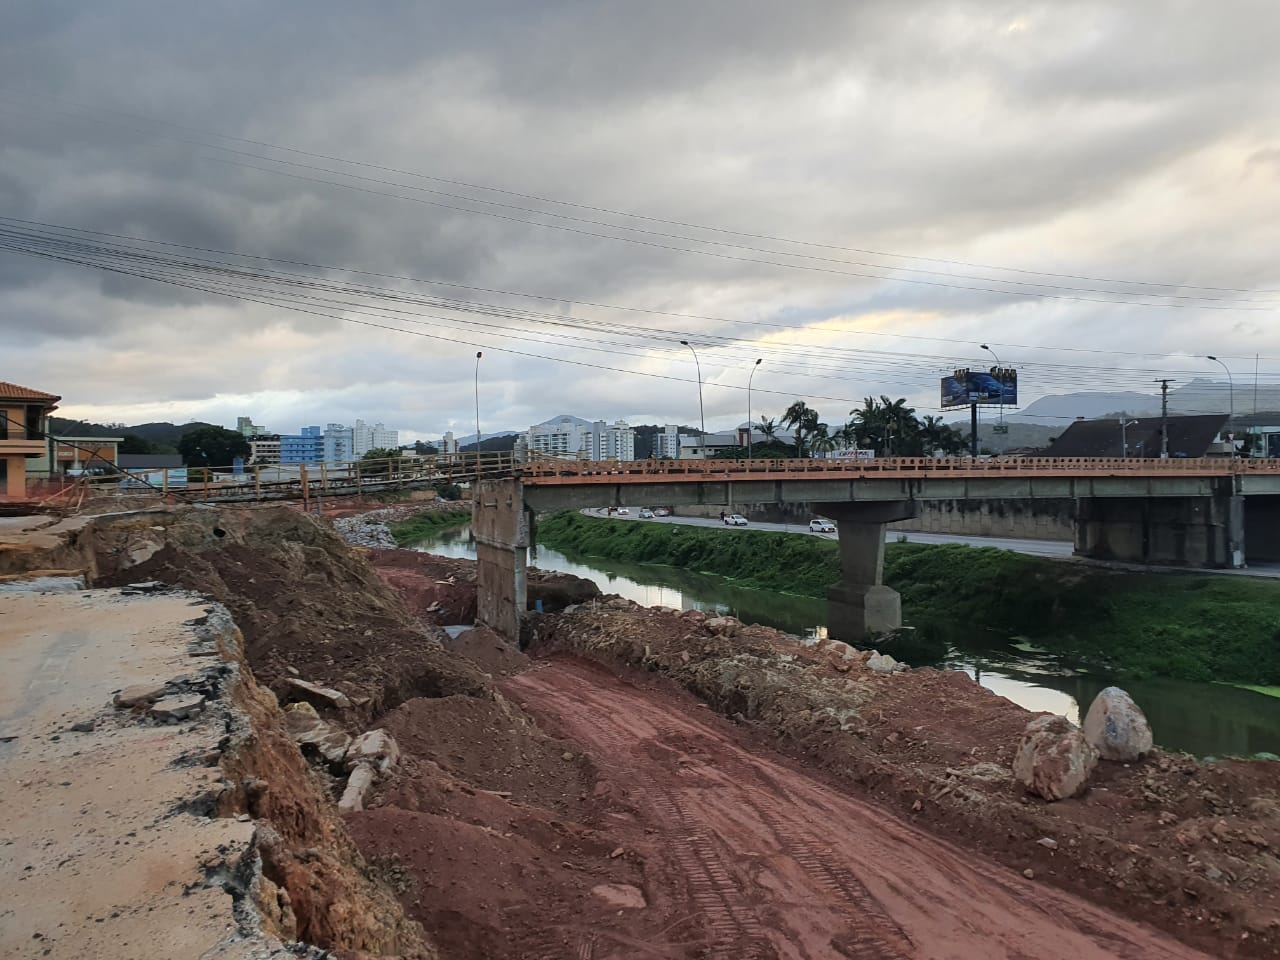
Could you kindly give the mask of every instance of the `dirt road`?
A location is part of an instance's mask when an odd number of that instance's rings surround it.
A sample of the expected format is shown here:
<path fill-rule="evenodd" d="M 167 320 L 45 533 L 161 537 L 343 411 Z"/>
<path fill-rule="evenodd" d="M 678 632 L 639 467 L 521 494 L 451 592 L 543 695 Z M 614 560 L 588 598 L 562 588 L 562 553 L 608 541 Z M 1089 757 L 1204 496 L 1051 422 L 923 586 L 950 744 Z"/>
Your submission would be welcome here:
<path fill-rule="evenodd" d="M 614 812 L 621 808 L 635 822 L 614 826 L 645 837 L 650 855 L 643 866 L 650 921 L 639 915 L 627 943 L 583 937 L 577 956 L 594 958 L 707 956 L 727 960 L 819 960 L 824 957 L 857 960 L 1100 960 L 1106 958 L 1161 960 L 1207 957 L 1163 935 L 949 845 L 738 743 L 734 730 L 684 696 L 637 687 L 602 669 L 575 660 L 555 658 L 505 683 L 503 688 L 547 725 L 578 741 L 596 758 Z M 692 922 L 658 925 L 658 916 L 692 918 Z"/>

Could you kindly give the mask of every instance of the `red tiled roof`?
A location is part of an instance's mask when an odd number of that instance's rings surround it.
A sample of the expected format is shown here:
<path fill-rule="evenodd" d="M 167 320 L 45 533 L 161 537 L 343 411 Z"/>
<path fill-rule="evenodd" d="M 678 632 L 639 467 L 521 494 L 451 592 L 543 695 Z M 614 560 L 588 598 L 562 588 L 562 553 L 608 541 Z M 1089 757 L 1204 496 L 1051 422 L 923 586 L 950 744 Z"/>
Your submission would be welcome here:
<path fill-rule="evenodd" d="M 5 381 L 0 381 L 0 399 L 45 400 L 55 402 L 62 400 L 60 396 Z"/>

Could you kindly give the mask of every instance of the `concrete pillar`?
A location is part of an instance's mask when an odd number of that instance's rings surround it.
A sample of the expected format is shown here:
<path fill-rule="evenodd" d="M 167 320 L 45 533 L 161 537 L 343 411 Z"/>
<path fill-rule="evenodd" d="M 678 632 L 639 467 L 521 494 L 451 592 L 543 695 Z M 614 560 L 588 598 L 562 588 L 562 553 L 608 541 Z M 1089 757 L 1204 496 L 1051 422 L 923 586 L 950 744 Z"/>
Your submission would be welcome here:
<path fill-rule="evenodd" d="M 894 501 L 881 503 L 846 502 L 814 504 L 815 511 L 837 522 L 841 567 L 841 581 L 828 591 L 828 632 L 832 638 L 848 642 L 860 642 L 902 627 L 901 602 L 898 593 L 883 584 L 883 564 L 887 523 L 916 517 L 915 501 Z"/>
<path fill-rule="evenodd" d="M 519 480 L 480 480 L 473 485 L 473 517 L 472 528 L 477 550 L 477 623 L 488 626 L 513 645 L 519 641 L 521 616 L 527 604 L 526 552 L 529 542 L 529 525 L 523 502 L 523 491 Z"/>
<path fill-rule="evenodd" d="M 1085 498 L 1078 501 L 1076 513 L 1075 554 L 1092 558 L 1144 564 L 1217 568 L 1241 566 L 1245 561 L 1244 498 L 1235 492 L 1232 477 L 1215 482 L 1216 489 L 1211 496 L 1156 498 Z"/>

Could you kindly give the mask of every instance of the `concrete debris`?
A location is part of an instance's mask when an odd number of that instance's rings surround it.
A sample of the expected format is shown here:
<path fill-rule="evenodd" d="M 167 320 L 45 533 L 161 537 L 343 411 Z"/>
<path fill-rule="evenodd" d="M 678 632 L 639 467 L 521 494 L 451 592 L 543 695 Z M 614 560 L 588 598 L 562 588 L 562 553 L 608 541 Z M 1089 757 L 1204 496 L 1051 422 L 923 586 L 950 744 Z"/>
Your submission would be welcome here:
<path fill-rule="evenodd" d="M 710 630 L 722 636 L 732 637 L 738 630 L 742 623 L 734 617 L 723 616 L 706 620 L 704 625 Z"/>
<path fill-rule="evenodd" d="M 341 764 L 346 756 L 352 740 L 344 731 L 327 723 L 320 718 L 311 703 L 299 702 L 288 706 L 285 711 L 285 726 L 291 737 L 303 748 L 309 748 L 330 764 Z"/>
<path fill-rule="evenodd" d="M 148 714 L 155 719 L 167 722 L 175 722 L 186 719 L 198 713 L 204 708 L 205 698 L 197 694 L 185 694 L 162 699 L 157 702 L 149 709 Z"/>
<path fill-rule="evenodd" d="M 338 805 L 339 812 L 345 814 L 358 812 L 363 810 L 364 797 L 376 779 L 376 772 L 372 764 L 365 762 L 360 762 L 353 769 Z"/>
<path fill-rule="evenodd" d="M 350 707 L 351 703 L 350 699 L 340 691 L 298 678 L 291 677 L 286 679 L 286 683 L 301 695 L 305 699 L 314 704 L 318 701 L 319 705 L 342 709 Z"/>
<path fill-rule="evenodd" d="M 1086 788 L 1088 777 L 1096 765 L 1098 754 L 1079 729 L 1064 718 L 1057 716 L 1041 716 L 1028 723 L 1019 744 L 1013 766 L 1014 775 L 1032 792 L 1049 801 L 1055 801 L 1078 795 Z"/>
<path fill-rule="evenodd" d="M 1104 689 L 1096 696 L 1087 713 L 1083 725 L 1084 735 L 1090 744 L 1097 749 L 1102 759 L 1120 762 L 1132 762 L 1151 752 L 1153 745 L 1152 733 L 1146 717 L 1127 692 L 1117 687 L 1112 686 Z"/>
<path fill-rule="evenodd" d="M 96 725 L 95 720 L 86 720 L 73 723 L 69 729 L 73 732 L 80 732 L 85 733 L 95 731 Z"/>
<path fill-rule="evenodd" d="M 595 885 L 591 890 L 591 894 L 602 900 L 611 907 L 622 909 L 643 909 L 648 906 L 642 891 L 638 888 L 629 884 L 613 883 Z"/>
<path fill-rule="evenodd" d="M 346 761 L 348 767 L 353 769 L 359 765 L 367 763 L 376 768 L 379 774 L 385 773 L 398 761 L 400 752 L 397 744 L 393 737 L 383 728 L 364 732 L 352 742 L 347 752 Z"/>
<path fill-rule="evenodd" d="M 162 698 L 168 689 L 168 683 L 151 683 L 147 684 L 132 685 L 121 690 L 113 696 L 113 703 L 116 707 L 124 709 L 150 704 Z"/>
<path fill-rule="evenodd" d="M 1037 844 L 1052 851 L 1058 849 L 1058 844 L 1056 840 L 1048 837 L 1043 837 L 1036 841 Z"/>
<path fill-rule="evenodd" d="M 396 548 L 397 544 L 392 536 L 384 518 L 380 517 L 386 511 L 373 511 L 359 516 L 339 518 L 333 521 L 334 530 L 344 540 L 350 544 L 373 548 Z"/>

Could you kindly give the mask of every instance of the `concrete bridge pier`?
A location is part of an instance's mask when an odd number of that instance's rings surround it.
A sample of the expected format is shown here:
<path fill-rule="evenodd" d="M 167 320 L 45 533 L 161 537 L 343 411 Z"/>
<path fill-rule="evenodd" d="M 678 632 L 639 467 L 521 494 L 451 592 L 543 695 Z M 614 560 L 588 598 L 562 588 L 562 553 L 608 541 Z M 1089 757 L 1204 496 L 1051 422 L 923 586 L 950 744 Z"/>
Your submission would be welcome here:
<path fill-rule="evenodd" d="M 1243 567 L 1245 560 L 1245 498 L 1234 491 L 1233 477 L 1213 479 L 1211 496 L 1123 498 L 1080 498 L 1077 502 L 1075 530 L 1075 553 L 1079 556 L 1134 563 L 1214 568 Z"/>
<path fill-rule="evenodd" d="M 860 642 L 903 626 L 899 593 L 883 584 L 883 566 L 887 523 L 915 518 L 916 502 L 908 501 L 815 503 L 813 509 L 837 522 L 842 580 L 828 591 L 828 631 L 832 638 L 848 642 Z"/>
<path fill-rule="evenodd" d="M 479 480 L 473 487 L 473 515 L 472 528 L 477 548 L 477 623 L 487 626 L 512 644 L 519 643 L 521 617 L 527 605 L 527 548 L 530 543 L 530 520 L 524 506 L 523 489 L 519 480 Z"/>

